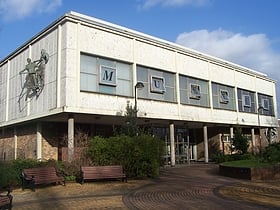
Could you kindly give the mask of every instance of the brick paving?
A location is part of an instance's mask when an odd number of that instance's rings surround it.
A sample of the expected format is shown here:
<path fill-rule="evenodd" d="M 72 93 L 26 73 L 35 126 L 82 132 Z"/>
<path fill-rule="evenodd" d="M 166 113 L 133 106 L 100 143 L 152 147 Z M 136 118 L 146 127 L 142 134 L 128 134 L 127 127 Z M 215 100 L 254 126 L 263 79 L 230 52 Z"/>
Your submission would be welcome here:
<path fill-rule="evenodd" d="M 212 209 L 228 209 L 226 210 L 235 209 L 263 209 L 280 209 L 280 180 L 276 181 L 260 182 L 246 181 L 229 178 L 218 175 L 218 166 L 214 164 L 194 164 L 189 166 L 178 166 L 174 168 L 164 168 L 159 179 L 153 183 L 142 187 L 124 196 L 123 201 L 129 209 L 159 209 L 163 210 L 176 209 L 191 209 L 189 210 L 203 209 L 207 210 Z"/>
<path fill-rule="evenodd" d="M 60 185 L 40 187 L 34 192 L 27 190 L 16 189 L 12 193 L 14 197 L 13 206 L 13 210 L 17 210 L 30 209 L 34 210 L 47 209 L 79 210 L 90 209 L 119 209 L 123 210 L 134 209 L 169 209 L 188 209 L 192 210 L 201 209 L 213 209 L 217 210 L 222 209 L 247 209 L 263 209 L 280 209 L 280 180 L 274 181 L 252 181 L 240 180 L 224 177 L 218 175 L 218 165 L 214 164 L 193 164 L 181 166 L 171 167 L 166 167 L 162 169 L 160 178 L 153 180 L 130 180 L 126 183 L 118 181 L 92 182 L 81 185 L 77 183 L 69 183 L 65 186 Z"/>

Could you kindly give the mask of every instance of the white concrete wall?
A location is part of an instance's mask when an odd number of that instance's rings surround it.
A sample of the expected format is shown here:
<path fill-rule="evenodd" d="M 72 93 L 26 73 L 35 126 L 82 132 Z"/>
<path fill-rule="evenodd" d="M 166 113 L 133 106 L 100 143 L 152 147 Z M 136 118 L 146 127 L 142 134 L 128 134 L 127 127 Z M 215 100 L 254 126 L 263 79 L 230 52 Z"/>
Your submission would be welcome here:
<path fill-rule="evenodd" d="M 12 56 L 3 61 L 1 65 L 0 76 L 4 81 L 0 83 L 1 89 L 1 109 L 0 126 L 14 122 L 19 122 L 23 120 L 34 118 L 44 114 L 45 115 L 51 110 L 56 108 L 56 98 L 57 92 L 56 88 L 57 80 L 57 42 L 58 44 L 57 35 L 57 30 L 53 30 L 49 33 L 43 35 L 45 36 L 38 37 L 20 50 Z M 38 98 L 35 97 L 25 100 L 25 95 L 20 99 L 20 94 L 27 74 L 19 75 L 19 72 L 24 69 L 27 63 L 26 59 L 30 57 L 32 61 L 39 60 L 41 53 L 41 49 L 45 49 L 49 55 L 49 61 L 46 66 L 45 75 L 45 85 L 42 92 Z M 25 88 L 23 92 L 27 92 Z"/>
<path fill-rule="evenodd" d="M 270 80 L 265 80 L 251 73 L 242 72 L 231 67 L 226 67 L 226 63 L 222 66 L 206 60 L 201 60 L 196 57 L 192 57 L 185 53 L 173 48 L 163 47 L 158 44 L 110 31 L 109 29 L 104 30 L 97 27 L 90 27 L 78 24 L 70 23 L 66 25 L 71 28 L 68 37 L 69 52 L 73 51 L 71 62 L 75 60 L 79 63 L 79 56 L 75 52 L 83 52 L 129 62 L 154 68 L 198 78 L 231 86 L 233 87 L 246 89 L 254 92 L 258 92 L 273 96 L 276 100 L 274 93 L 275 84 Z M 253 114 L 243 113 L 199 107 L 182 105 L 174 103 L 167 103 L 150 100 L 138 100 L 139 116 L 143 117 L 179 120 L 186 120 L 204 122 L 217 122 L 231 124 L 256 125 L 257 121 L 257 115 Z M 79 78 L 74 82 L 75 74 L 79 73 L 79 65 L 72 63 L 72 67 L 67 67 L 69 78 L 69 83 L 75 87 L 67 88 L 67 94 L 69 98 L 67 106 L 79 108 L 80 111 L 86 110 L 93 113 L 114 115 L 122 108 L 125 112 L 126 101 L 129 100 L 133 103 L 133 99 L 124 99 L 122 97 L 97 95 L 93 93 L 86 93 L 74 92 L 79 89 Z M 276 118 L 262 116 L 262 118 L 269 119 L 267 122 L 277 123 Z M 179 98 L 179 93 L 177 89 L 177 95 Z M 76 73 L 74 66 L 77 66 Z M 73 68 L 73 73 L 69 72 Z M 71 78 L 69 74 L 74 74 Z"/>
<path fill-rule="evenodd" d="M 46 115 L 53 110 L 58 110 L 63 107 L 70 111 L 85 113 L 115 115 L 125 111 L 126 103 L 129 99 L 133 104 L 133 97 L 123 97 L 80 92 L 80 52 L 106 57 L 130 63 L 134 66 L 134 75 L 136 72 L 136 64 L 142 65 L 175 73 L 177 79 L 179 74 L 206 80 L 252 91 L 270 95 L 276 100 L 275 85 L 272 80 L 253 73 L 247 73 L 232 65 L 228 66 L 220 61 L 214 62 L 215 60 L 204 55 L 201 60 L 196 53 L 192 55 L 189 51 L 175 45 L 171 45 L 149 37 L 143 39 L 143 35 L 127 31 L 123 33 L 113 27 L 101 27 L 102 24 L 94 25 L 80 21 L 66 21 L 54 26 L 33 40 L 18 53 L 1 64 L 0 71 L 1 104 L 0 109 L 1 113 L 0 120 L 0 126 L 16 120 L 29 118 L 30 119 Z M 253 125 L 257 125 L 257 114 L 252 114 L 192 106 L 183 105 L 179 103 L 168 103 L 157 101 L 138 99 L 139 116 L 143 117 L 202 122 Z M 27 101 L 21 100 L 21 110 L 17 102 L 21 88 L 19 71 L 25 67 L 27 58 L 39 59 L 41 49 L 45 49 L 51 56 L 46 67 L 44 90 L 38 98 Z M 268 126 L 277 125 L 277 117 L 261 116 L 261 122 Z M 177 97 L 179 100 L 179 90 L 177 89 Z"/>

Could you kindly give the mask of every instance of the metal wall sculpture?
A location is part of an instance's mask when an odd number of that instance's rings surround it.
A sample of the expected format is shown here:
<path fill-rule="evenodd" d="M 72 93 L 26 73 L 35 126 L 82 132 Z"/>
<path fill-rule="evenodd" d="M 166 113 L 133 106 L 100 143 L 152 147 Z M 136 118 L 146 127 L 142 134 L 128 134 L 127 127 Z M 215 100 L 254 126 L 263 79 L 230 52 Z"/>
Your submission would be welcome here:
<path fill-rule="evenodd" d="M 19 101 L 25 94 L 25 100 L 26 100 L 35 96 L 38 97 L 42 91 L 44 87 L 44 81 L 46 64 L 48 63 L 49 57 L 49 56 L 45 49 L 41 49 L 41 55 L 40 59 L 33 61 L 29 58 L 27 58 L 27 63 L 24 69 L 19 72 L 21 76 L 22 88 L 22 90 L 19 97 Z M 24 82 L 23 79 L 23 75 L 26 75 Z"/>

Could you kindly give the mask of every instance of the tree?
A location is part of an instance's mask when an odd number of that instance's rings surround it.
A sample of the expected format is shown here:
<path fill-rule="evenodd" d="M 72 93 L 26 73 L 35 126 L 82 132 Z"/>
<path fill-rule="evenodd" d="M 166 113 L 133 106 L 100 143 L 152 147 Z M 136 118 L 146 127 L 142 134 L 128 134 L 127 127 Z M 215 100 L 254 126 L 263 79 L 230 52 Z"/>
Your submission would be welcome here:
<path fill-rule="evenodd" d="M 237 128 L 235 132 L 235 134 L 233 140 L 233 144 L 235 147 L 235 148 L 238 152 L 239 153 L 244 154 L 248 153 L 249 144 L 248 142 L 248 138 L 244 136 L 243 137 L 242 130 L 241 128 Z"/>
<path fill-rule="evenodd" d="M 137 136 L 139 133 L 139 127 L 137 126 L 136 117 L 137 111 L 136 109 L 132 107 L 132 105 L 128 102 L 127 104 L 125 116 L 125 122 L 123 126 L 122 127 L 122 132 L 120 133 L 130 136 Z"/>

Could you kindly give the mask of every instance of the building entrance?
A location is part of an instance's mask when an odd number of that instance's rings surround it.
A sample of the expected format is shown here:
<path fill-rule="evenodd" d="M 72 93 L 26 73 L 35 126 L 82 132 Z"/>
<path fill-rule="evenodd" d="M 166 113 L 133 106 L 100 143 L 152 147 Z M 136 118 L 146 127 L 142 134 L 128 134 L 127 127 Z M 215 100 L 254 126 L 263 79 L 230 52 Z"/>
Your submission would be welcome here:
<path fill-rule="evenodd" d="M 178 164 L 185 164 L 192 160 L 196 160 L 197 155 L 196 150 L 196 144 L 190 140 L 189 133 L 187 128 L 179 128 L 175 129 L 175 138 L 174 136 L 175 142 L 174 141 L 175 147 L 175 163 Z M 166 165 L 170 165 L 171 163 L 171 146 L 169 130 L 168 128 L 155 128 L 154 133 L 156 135 L 161 138 L 165 142 L 164 155 L 164 164 Z"/>

